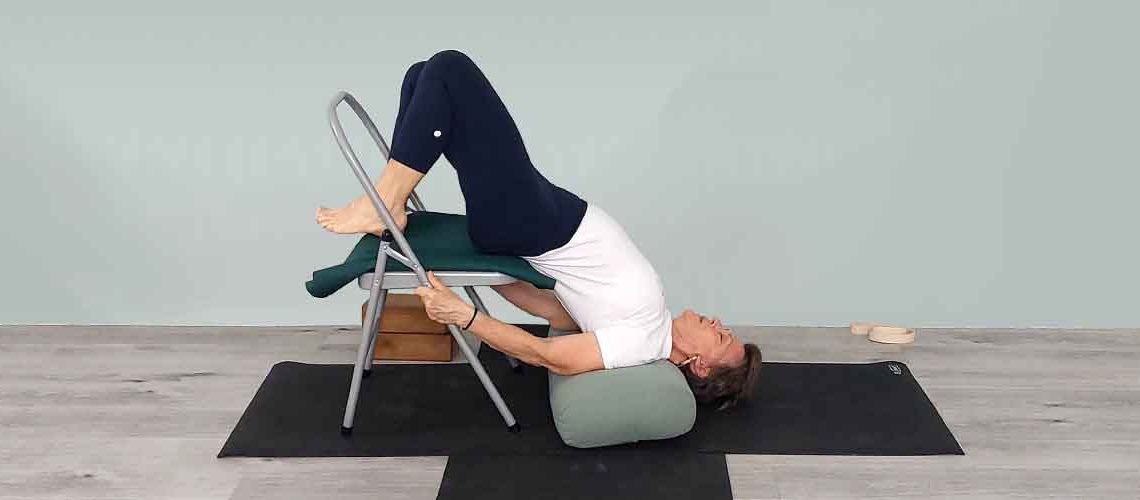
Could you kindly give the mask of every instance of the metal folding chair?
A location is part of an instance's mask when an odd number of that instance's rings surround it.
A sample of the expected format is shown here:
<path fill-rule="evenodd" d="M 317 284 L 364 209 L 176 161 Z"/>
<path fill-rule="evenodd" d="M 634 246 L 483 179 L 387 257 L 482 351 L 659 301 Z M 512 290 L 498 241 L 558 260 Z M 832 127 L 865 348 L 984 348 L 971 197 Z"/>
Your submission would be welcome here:
<path fill-rule="evenodd" d="M 354 366 L 341 432 L 346 435 L 351 433 L 362 380 L 370 374 L 380 319 L 388 290 L 431 286 L 425 271 L 402 231 L 397 228 L 389 211 L 361 164 L 346 136 L 337 114 L 338 105 L 344 101 L 351 107 L 376 143 L 386 164 L 390 155 L 389 147 L 371 119 L 356 99 L 349 93 L 341 91 L 334 96 L 328 107 L 329 122 L 340 149 L 387 228 L 381 239 L 374 270 L 359 277 L 357 282 L 361 288 L 371 290 L 361 331 L 361 338 Z M 513 432 L 519 431 L 519 425 L 473 350 L 457 326 L 449 325 L 448 330 L 477 376 L 509 429 Z M 462 286 L 475 307 L 486 314 L 486 308 L 473 287 L 513 283 L 517 279 L 501 272 L 474 271 L 444 271 L 435 274 L 446 286 Z M 406 266 L 412 271 L 386 271 L 385 267 L 389 256 Z M 413 210 L 424 211 L 424 206 L 414 190 L 409 197 Z M 506 355 L 512 369 L 519 370 L 518 361 Z M 398 249 L 392 247 L 393 240 Z"/>

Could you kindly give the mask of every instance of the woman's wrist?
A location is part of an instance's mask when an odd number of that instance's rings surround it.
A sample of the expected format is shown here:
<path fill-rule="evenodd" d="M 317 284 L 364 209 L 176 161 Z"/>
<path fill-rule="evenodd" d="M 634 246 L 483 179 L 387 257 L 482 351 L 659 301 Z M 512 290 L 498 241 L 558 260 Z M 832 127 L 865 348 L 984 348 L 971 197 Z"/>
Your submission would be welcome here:
<path fill-rule="evenodd" d="M 492 321 L 495 319 L 484 311 L 478 311 L 474 318 L 474 320 L 471 325 L 467 330 L 472 331 L 482 325 L 488 321 Z"/>
<path fill-rule="evenodd" d="M 455 316 L 447 323 L 463 329 L 470 319 L 476 310 L 471 304 L 464 303 L 465 307 L 463 308 L 463 312 L 457 312 Z"/>
<path fill-rule="evenodd" d="M 457 326 L 464 330 L 470 329 L 475 321 L 478 314 L 478 308 L 472 307 L 472 312 L 467 315 L 466 317 L 461 319 Z"/>

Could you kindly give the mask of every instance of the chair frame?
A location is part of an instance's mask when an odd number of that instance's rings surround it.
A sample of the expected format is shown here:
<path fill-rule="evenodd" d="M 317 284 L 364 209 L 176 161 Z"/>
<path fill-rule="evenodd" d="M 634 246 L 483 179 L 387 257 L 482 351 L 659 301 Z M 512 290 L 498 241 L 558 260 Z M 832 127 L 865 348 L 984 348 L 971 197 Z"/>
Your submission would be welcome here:
<path fill-rule="evenodd" d="M 425 270 L 401 230 L 397 228 L 391 214 L 361 164 L 346 136 L 337 113 L 338 105 L 343 102 L 347 103 L 361 121 L 377 145 L 386 164 L 390 156 L 388 145 L 361 104 L 347 91 L 339 91 L 328 104 L 328 118 L 335 138 L 343 155 L 387 228 L 382 235 L 374 271 L 358 277 L 359 286 L 370 291 L 364 320 L 361 327 L 361 339 L 354 365 L 341 432 L 344 436 L 351 434 L 362 380 L 371 373 L 379 324 L 388 290 L 431 286 Z M 474 371 L 510 431 L 518 432 L 519 425 L 474 351 L 464 338 L 459 327 L 448 324 L 448 330 Z M 473 286 L 505 284 L 519 280 L 505 274 L 493 272 L 443 271 L 435 275 L 447 286 L 462 286 L 478 311 L 488 314 L 486 308 Z M 412 271 L 385 272 L 387 258 L 394 258 Z M 424 207 L 418 195 L 413 191 L 409 198 L 414 210 L 423 211 Z M 514 358 L 506 356 L 512 368 L 517 372 L 520 366 Z M 393 248 L 393 240 L 398 248 Z"/>

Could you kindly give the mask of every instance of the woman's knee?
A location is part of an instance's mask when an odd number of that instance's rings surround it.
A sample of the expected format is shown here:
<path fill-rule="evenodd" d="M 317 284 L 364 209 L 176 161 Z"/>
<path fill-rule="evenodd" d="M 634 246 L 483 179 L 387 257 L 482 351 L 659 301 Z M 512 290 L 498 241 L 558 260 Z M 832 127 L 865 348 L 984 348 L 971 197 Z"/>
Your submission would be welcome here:
<path fill-rule="evenodd" d="M 470 57 L 458 50 L 454 49 L 447 49 L 435 53 L 428 61 L 434 61 L 438 64 L 455 65 L 467 65 L 474 64 Z"/>
<path fill-rule="evenodd" d="M 414 86 L 419 77 L 420 74 L 426 64 L 426 61 L 418 61 L 410 66 L 405 73 L 402 86 L 404 90 L 411 90 Z"/>
<path fill-rule="evenodd" d="M 408 66 L 408 71 L 404 72 L 404 84 L 415 83 L 423 70 L 425 65 L 427 64 L 426 60 L 421 60 L 421 62 L 417 62 L 411 66 Z"/>
<path fill-rule="evenodd" d="M 441 75 L 456 76 L 473 75 L 472 70 L 477 68 L 473 60 L 464 53 L 458 50 L 450 49 L 437 52 L 427 60 L 427 70 Z"/>

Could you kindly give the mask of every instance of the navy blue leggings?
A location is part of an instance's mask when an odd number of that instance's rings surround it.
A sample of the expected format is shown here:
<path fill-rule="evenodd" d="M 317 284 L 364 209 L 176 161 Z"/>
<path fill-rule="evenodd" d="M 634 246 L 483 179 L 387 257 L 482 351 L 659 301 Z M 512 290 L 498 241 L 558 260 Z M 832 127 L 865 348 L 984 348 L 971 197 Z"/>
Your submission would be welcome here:
<path fill-rule="evenodd" d="M 515 123 L 487 78 L 468 56 L 456 50 L 445 50 L 408 68 L 402 85 L 400 103 L 394 130 L 391 158 L 426 175 L 442 153 L 455 168 L 465 201 L 469 236 L 477 248 L 486 253 L 525 256 L 534 256 L 564 245 L 578 228 L 586 209 L 586 202 L 574 194 L 551 183 L 532 164 Z"/>

